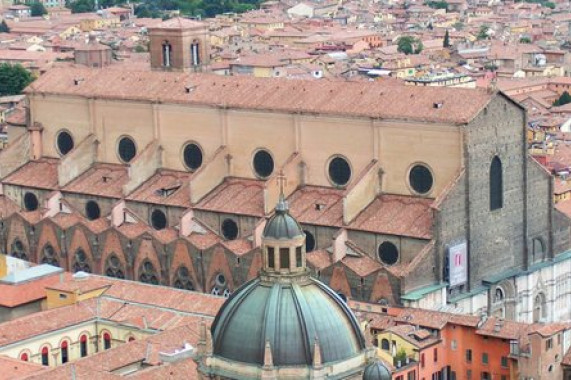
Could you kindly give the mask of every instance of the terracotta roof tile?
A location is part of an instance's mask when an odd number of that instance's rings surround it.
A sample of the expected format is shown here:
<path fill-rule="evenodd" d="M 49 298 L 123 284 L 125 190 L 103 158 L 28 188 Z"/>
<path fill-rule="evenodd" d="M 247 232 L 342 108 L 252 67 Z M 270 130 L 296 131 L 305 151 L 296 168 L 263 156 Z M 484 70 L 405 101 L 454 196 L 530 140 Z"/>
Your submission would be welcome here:
<path fill-rule="evenodd" d="M 58 182 L 58 174 L 57 169 L 59 161 L 58 159 L 46 158 L 42 158 L 34 161 L 30 161 L 14 172 L 3 179 L 3 183 L 8 184 L 43 189 L 55 190 L 59 187 Z"/>
<path fill-rule="evenodd" d="M 62 192 L 71 192 L 120 199 L 123 195 L 123 187 L 128 181 L 128 169 L 125 165 L 107 164 L 100 163 L 94 165 L 78 177 L 62 188 Z"/>
<path fill-rule="evenodd" d="M 190 207 L 190 189 L 189 182 L 191 177 L 191 173 L 168 170 L 160 170 L 130 194 L 126 199 L 128 200 L 187 208 Z"/>
<path fill-rule="evenodd" d="M 432 211 L 430 207 L 432 200 L 424 198 L 395 195 L 381 195 L 374 200 L 368 207 L 363 210 L 347 228 L 367 231 L 377 233 L 406 236 L 427 239 L 432 238 Z"/>
<path fill-rule="evenodd" d="M 493 95 L 483 90 L 433 87 L 401 86 L 391 86 L 376 82 L 313 81 L 243 77 L 221 77 L 216 75 L 155 72 L 151 71 L 141 72 L 104 69 L 100 70 L 55 68 L 50 70 L 27 88 L 27 93 L 43 93 L 105 98 L 160 101 L 164 103 L 179 103 L 249 109 L 274 110 L 284 112 L 302 112 L 376 118 L 418 120 L 433 122 L 466 123 L 475 117 L 487 104 Z M 434 102 L 443 103 L 444 107 L 434 107 Z M 378 104 L 390 104 L 390 107 L 379 107 Z M 466 104 L 466 97 L 472 100 Z M 79 77 L 84 80 L 76 82 Z"/>
<path fill-rule="evenodd" d="M 196 209 L 207 210 L 222 213 L 227 213 L 257 216 L 259 217 L 264 216 L 264 198 L 263 193 L 264 181 L 246 179 L 228 178 L 221 184 L 214 189 L 195 206 Z"/>
<path fill-rule="evenodd" d="M 291 213 L 300 223 L 341 227 L 343 218 L 343 209 L 342 202 L 344 191 L 336 189 L 312 186 L 305 186 L 295 191 L 288 199 Z"/>

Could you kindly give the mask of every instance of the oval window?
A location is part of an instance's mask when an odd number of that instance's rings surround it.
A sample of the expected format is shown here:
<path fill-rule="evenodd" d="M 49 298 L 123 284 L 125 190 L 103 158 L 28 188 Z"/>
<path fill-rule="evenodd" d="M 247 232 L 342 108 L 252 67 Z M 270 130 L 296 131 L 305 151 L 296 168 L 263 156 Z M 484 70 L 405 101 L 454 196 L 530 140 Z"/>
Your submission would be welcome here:
<path fill-rule="evenodd" d="M 186 167 L 190 170 L 195 170 L 199 168 L 202 164 L 203 160 L 203 155 L 202 151 L 198 145 L 193 143 L 190 143 L 184 146 L 183 153 L 183 160 Z"/>
<path fill-rule="evenodd" d="M 154 210 L 151 215 L 151 224 L 153 228 L 157 230 L 161 230 L 167 227 L 167 220 L 166 216 L 164 212 L 160 210 Z"/>
<path fill-rule="evenodd" d="M 238 236 L 238 228 L 237 224 L 234 220 L 230 219 L 225 219 L 223 222 L 221 227 L 222 231 L 222 235 L 228 240 L 233 240 L 237 238 Z"/>
<path fill-rule="evenodd" d="M 134 141 L 131 137 L 125 136 L 120 139 L 118 145 L 118 155 L 122 162 L 128 163 L 136 156 L 137 152 L 136 145 Z"/>
<path fill-rule="evenodd" d="M 389 242 L 384 242 L 378 246 L 378 255 L 380 260 L 387 265 L 391 265 L 395 264 L 398 260 L 398 249 L 393 243 Z"/>
<path fill-rule="evenodd" d="M 305 241 L 306 248 L 306 252 L 310 252 L 314 250 L 315 248 L 315 239 L 312 233 L 306 230 L 302 231 L 305 233 L 306 237 L 306 243 Z"/>
<path fill-rule="evenodd" d="M 266 178 L 270 176 L 273 172 L 274 168 L 274 163 L 273 159 L 271 155 L 268 151 L 264 150 L 260 150 L 255 153 L 253 160 L 253 164 L 254 170 L 257 176 L 262 178 Z"/>
<path fill-rule="evenodd" d="M 420 194 L 425 194 L 429 192 L 432 188 L 433 184 L 433 177 L 431 171 L 425 166 L 420 164 L 413 166 L 409 173 L 409 182 L 412 189 L 416 192 Z"/>
<path fill-rule="evenodd" d="M 37 210 L 39 206 L 39 202 L 38 199 L 35 194 L 28 192 L 26 193 L 25 193 L 23 201 L 24 201 L 24 207 L 26 211 L 33 211 Z"/>
<path fill-rule="evenodd" d="M 100 218 L 100 208 L 97 202 L 91 200 L 86 203 L 85 210 L 86 215 L 89 220 L 95 220 L 99 218 Z"/>
<path fill-rule="evenodd" d="M 60 154 L 60 155 L 64 156 L 71 151 L 74 147 L 74 141 L 70 133 L 66 131 L 60 131 L 57 136 L 56 141 L 57 148 Z"/>
<path fill-rule="evenodd" d="M 338 186 L 345 186 L 349 181 L 351 177 L 351 169 L 349 164 L 347 160 L 339 156 L 332 159 L 329 163 L 328 172 L 331 182 Z"/>

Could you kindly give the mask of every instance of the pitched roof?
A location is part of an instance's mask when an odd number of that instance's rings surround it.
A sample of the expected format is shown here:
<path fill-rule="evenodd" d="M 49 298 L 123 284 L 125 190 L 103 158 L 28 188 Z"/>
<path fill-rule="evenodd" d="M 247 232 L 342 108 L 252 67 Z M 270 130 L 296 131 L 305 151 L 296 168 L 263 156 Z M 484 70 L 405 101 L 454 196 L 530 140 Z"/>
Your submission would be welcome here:
<path fill-rule="evenodd" d="M 438 87 L 394 86 L 376 82 L 321 81 L 291 80 L 277 78 L 225 77 L 208 74 L 190 74 L 147 71 L 143 72 L 104 69 L 96 70 L 77 68 L 55 68 L 50 70 L 27 88 L 26 93 L 57 94 L 90 98 L 125 99 L 215 107 L 226 107 L 243 109 L 272 110 L 280 112 L 299 112 L 358 117 L 363 117 L 463 124 L 469 122 L 486 106 L 493 96 L 484 90 Z M 434 107 L 434 102 L 443 103 L 443 107 Z M 471 101 L 465 102 L 468 97 Z"/>

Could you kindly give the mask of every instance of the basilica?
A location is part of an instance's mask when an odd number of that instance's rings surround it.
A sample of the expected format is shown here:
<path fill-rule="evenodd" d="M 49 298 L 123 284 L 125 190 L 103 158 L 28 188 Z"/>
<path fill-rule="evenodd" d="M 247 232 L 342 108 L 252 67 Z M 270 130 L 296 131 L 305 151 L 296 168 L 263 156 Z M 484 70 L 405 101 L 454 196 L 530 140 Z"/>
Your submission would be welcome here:
<path fill-rule="evenodd" d="M 525 110 L 500 92 L 490 89 L 423 88 L 365 81 L 263 79 L 238 76 L 224 77 L 206 73 L 209 63 L 208 27 L 200 22 L 176 18 L 150 28 L 151 58 L 148 70 L 131 70 L 122 65 L 93 68 L 66 65 L 49 70 L 26 89 L 27 104 L 9 123 L 10 146 L 0 153 L 0 244 L 5 253 L 35 262 L 57 265 L 71 271 L 82 271 L 205 292 L 228 297 L 246 282 L 254 293 L 269 291 L 263 279 L 270 271 L 263 240 L 282 190 L 292 216 L 298 221 L 305 240 L 302 255 L 312 276 L 326 284 L 341 298 L 475 314 L 488 314 L 525 322 L 567 319 L 571 318 L 571 281 L 570 220 L 554 208 L 552 175 L 527 154 Z M 308 278 L 308 289 L 323 291 Z M 293 301 L 307 296 L 289 291 Z M 280 245 L 273 252 L 278 263 Z"/>

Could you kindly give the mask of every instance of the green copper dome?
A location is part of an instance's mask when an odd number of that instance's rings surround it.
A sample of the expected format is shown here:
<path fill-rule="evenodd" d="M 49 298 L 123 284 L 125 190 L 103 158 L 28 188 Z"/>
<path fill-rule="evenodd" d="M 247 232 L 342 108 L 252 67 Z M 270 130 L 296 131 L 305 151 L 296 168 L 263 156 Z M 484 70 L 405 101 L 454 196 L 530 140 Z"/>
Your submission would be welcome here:
<path fill-rule="evenodd" d="M 265 238 L 276 239 L 290 239 L 304 235 L 301 227 L 297 221 L 289 214 L 287 201 L 285 201 L 282 196 L 276 208 L 275 214 L 268 220 L 264 229 L 263 235 Z"/>
<path fill-rule="evenodd" d="M 388 370 L 386 366 L 384 366 L 380 361 L 376 361 L 366 366 L 363 376 L 363 380 L 391 380 L 392 376 L 391 371 Z"/>
<path fill-rule="evenodd" d="M 290 282 L 274 281 L 267 281 L 257 278 L 245 284 L 228 299 L 219 312 L 212 326 L 213 354 L 225 359 L 262 366 L 264 362 L 264 356 L 266 341 L 270 344 L 274 366 L 312 366 L 316 341 L 320 347 L 322 364 L 344 360 L 360 355 L 365 348 L 365 341 L 355 317 L 347 306 L 332 290 L 322 283 L 307 276 L 303 280 Z"/>

